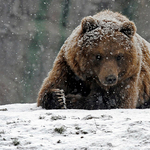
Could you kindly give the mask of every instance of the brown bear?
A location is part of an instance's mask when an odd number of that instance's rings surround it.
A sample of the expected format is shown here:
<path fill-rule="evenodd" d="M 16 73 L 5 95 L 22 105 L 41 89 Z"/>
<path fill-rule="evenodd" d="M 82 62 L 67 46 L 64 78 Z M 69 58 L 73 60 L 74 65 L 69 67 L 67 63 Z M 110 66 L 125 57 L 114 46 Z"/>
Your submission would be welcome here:
<path fill-rule="evenodd" d="M 69 108 L 84 109 L 98 109 L 121 108 L 148 108 L 150 105 L 150 44 L 137 34 L 135 24 L 127 18 L 119 13 L 115 13 L 111 11 L 107 10 L 99 13 L 93 16 L 89 16 L 82 19 L 81 24 L 76 28 L 65 42 L 57 56 L 52 69 L 45 80 L 39 92 L 37 100 L 37 105 L 47 109 Z"/>

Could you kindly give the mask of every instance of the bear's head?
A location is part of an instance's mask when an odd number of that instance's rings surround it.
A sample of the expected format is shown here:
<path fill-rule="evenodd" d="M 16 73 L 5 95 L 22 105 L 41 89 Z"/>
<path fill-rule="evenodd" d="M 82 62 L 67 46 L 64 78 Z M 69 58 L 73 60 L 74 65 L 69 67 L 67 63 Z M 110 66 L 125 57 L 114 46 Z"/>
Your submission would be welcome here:
<path fill-rule="evenodd" d="M 78 43 L 80 50 L 78 51 L 78 55 L 76 59 L 79 64 L 80 72 L 82 72 L 82 79 L 86 80 L 91 77 L 96 80 L 99 85 L 106 87 L 110 87 L 131 77 L 138 72 L 140 60 L 140 55 L 134 37 L 136 32 L 136 28 L 133 22 L 128 20 L 123 22 L 117 22 L 114 20 L 98 20 L 90 16 L 85 18 L 81 22 L 81 30 Z"/>

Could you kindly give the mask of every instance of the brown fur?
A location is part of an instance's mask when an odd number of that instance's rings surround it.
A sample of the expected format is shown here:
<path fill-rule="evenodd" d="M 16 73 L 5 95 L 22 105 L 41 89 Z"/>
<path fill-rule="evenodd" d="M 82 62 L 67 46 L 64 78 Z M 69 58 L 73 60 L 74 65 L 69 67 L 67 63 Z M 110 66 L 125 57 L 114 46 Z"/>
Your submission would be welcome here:
<path fill-rule="evenodd" d="M 37 98 L 37 105 L 47 109 L 60 108 L 64 108 L 65 105 L 67 108 L 90 109 L 122 108 L 142 108 L 149 107 L 150 91 L 150 44 L 136 33 L 136 27 L 134 23 L 130 21 L 124 16 L 118 13 L 115 13 L 108 11 L 101 12 L 93 16 L 86 17 L 82 19 L 81 23 L 73 32 L 63 45 L 55 61 L 52 69 L 49 73 L 47 78 L 44 81 Z M 66 105 L 64 100 L 64 99 L 66 99 Z"/>

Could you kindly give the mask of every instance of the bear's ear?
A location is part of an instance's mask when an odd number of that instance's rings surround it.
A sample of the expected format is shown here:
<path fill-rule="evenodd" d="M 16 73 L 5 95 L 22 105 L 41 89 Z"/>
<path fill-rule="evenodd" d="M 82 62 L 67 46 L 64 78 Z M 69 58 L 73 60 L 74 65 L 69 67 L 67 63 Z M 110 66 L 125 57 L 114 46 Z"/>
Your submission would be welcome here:
<path fill-rule="evenodd" d="M 134 35 L 136 32 L 136 27 L 134 23 L 130 21 L 128 22 L 124 22 L 122 26 L 121 27 L 120 32 L 124 33 L 126 36 L 130 37 L 134 36 Z"/>
<path fill-rule="evenodd" d="M 88 17 L 83 18 L 81 22 L 82 33 L 85 33 L 93 30 L 97 28 L 98 26 L 98 21 L 93 18 L 92 16 L 88 16 Z"/>

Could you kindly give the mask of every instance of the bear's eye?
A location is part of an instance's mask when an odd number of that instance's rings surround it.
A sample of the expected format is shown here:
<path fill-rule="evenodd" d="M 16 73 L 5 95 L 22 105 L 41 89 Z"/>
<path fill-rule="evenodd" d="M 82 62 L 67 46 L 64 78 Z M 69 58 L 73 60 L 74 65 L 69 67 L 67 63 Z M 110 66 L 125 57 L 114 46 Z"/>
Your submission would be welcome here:
<path fill-rule="evenodd" d="M 121 54 L 119 54 L 116 59 L 117 59 L 117 61 L 121 60 L 123 57 L 123 55 Z"/>
<path fill-rule="evenodd" d="M 99 53 L 97 56 L 96 54 L 96 59 L 99 60 L 101 60 L 101 55 Z"/>

